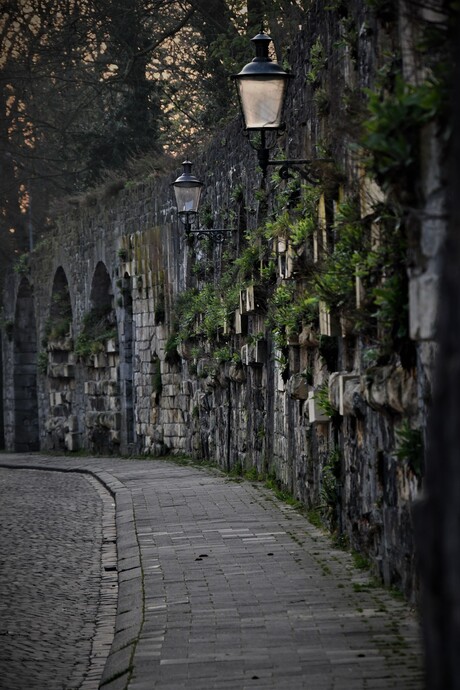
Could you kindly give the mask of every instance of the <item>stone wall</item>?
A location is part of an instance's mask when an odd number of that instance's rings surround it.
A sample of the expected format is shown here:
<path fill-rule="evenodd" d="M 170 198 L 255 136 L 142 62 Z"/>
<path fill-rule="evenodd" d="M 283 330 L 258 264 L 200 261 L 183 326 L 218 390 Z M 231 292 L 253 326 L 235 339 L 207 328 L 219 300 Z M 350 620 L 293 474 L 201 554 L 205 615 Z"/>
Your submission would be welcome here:
<path fill-rule="evenodd" d="M 430 396 L 436 307 L 437 259 L 444 232 L 436 131 L 426 128 L 419 172 L 423 192 L 416 233 L 409 222 L 404 227 L 412 247 L 408 268 L 409 318 L 413 352 L 410 364 L 397 351 L 384 362 L 372 359 L 372 349 L 386 336 L 383 323 L 372 323 L 372 338 L 342 311 L 319 301 L 319 314 L 294 333 L 286 333 L 281 351 L 267 307 L 277 286 L 288 285 L 301 292 L 329 240 L 330 213 L 336 216 L 340 198 L 358 194 L 360 213 L 373 234 L 376 226 L 367 222 L 386 195 L 363 172 L 355 147 L 358 136 L 355 116 L 363 108 L 362 89 L 371 87 L 389 52 L 399 50 L 412 80 L 418 75 L 413 63 L 415 38 L 408 32 L 403 2 L 396 17 L 380 16 L 365 3 L 355 2 L 352 8 L 313 12 L 288 48 L 294 76 L 288 100 L 286 130 L 277 147 L 289 157 L 327 157 L 335 160 L 332 198 L 323 183 L 313 234 L 296 246 L 286 237 L 262 238 L 271 251 L 266 269 L 274 270 L 270 284 L 245 278 L 238 304 L 211 335 L 177 340 L 177 300 L 192 289 L 218 288 L 229 265 L 245 250 L 246 236 L 281 213 L 274 196 L 284 192 L 289 207 L 289 182 L 261 180 L 254 153 L 242 135 L 240 122 L 231 123 L 204 151 L 192 156 L 195 174 L 205 182 L 203 205 L 213 226 L 228 229 L 223 245 L 187 239 L 177 221 L 170 184 L 180 171 L 129 184 L 112 195 L 81 201 L 74 210 L 56 219 L 56 230 L 39 244 L 20 271 L 5 282 L 2 341 L 4 402 L 4 438 L 6 448 L 153 454 L 182 453 L 215 462 L 225 470 L 271 476 L 373 562 L 375 572 L 413 597 L 416 591 L 411 509 L 422 487 L 422 471 L 401 454 L 401 430 L 423 431 Z M 363 304 L 363 287 L 357 275 L 354 311 Z M 207 315 L 205 307 L 195 318 L 196 333 Z M 311 49 L 320 39 L 323 58 Z M 216 351 L 227 348 L 229 357 L 216 356 Z"/>

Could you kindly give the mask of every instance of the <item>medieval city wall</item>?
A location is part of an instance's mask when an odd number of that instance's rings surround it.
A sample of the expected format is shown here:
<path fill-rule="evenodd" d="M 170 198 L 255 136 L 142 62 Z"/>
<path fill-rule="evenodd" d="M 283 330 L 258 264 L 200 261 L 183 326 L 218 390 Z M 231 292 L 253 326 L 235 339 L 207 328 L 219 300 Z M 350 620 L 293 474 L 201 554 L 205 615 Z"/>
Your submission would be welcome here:
<path fill-rule="evenodd" d="M 187 238 L 175 214 L 171 183 L 181 172 L 178 168 L 79 200 L 74 209 L 55 218 L 55 228 L 5 281 L 2 338 L 5 447 L 16 451 L 37 450 L 145 455 L 182 454 L 214 462 L 229 472 L 268 477 L 318 515 L 354 548 L 370 559 L 377 574 L 414 597 L 416 589 L 411 509 L 423 486 L 422 441 L 431 391 L 439 253 L 444 233 L 436 130 L 425 127 L 419 167 L 420 206 L 415 216 L 405 213 L 400 230 L 409 239 L 404 266 L 408 332 L 391 334 L 396 350 L 388 355 L 390 324 L 384 313 L 386 291 L 397 271 L 388 263 L 376 279 L 381 289 L 367 314 L 366 297 L 376 287 L 356 270 L 352 292 L 342 306 L 326 302 L 323 294 L 303 311 L 295 301 L 311 294 L 312 278 L 337 249 L 345 199 L 353 197 L 364 229 L 362 261 L 370 254 L 380 257 L 386 230 L 377 210 L 389 202 L 383 190 L 364 171 L 355 145 L 358 137 L 352 116 L 362 105 L 357 94 L 372 86 L 386 54 L 397 49 L 409 81 L 416 78 L 412 33 L 402 21 L 392 30 L 366 3 L 357 3 L 349 14 L 321 11 L 299 33 L 289 55 L 295 77 L 287 104 L 286 130 L 277 150 L 292 158 L 330 157 L 335 165 L 319 172 L 320 186 L 273 178 L 271 170 L 264 184 L 239 122 L 233 122 L 202 151 L 191 153 L 195 174 L 205 183 L 203 204 L 209 225 L 227 230 L 223 244 Z M 297 228 L 308 212 L 303 196 L 316 194 L 311 228 L 300 241 L 273 226 L 286 211 Z M 239 280 L 238 300 L 215 315 L 216 296 L 234 287 Z M 234 263 L 255 245 L 259 252 L 250 267 Z M 315 61 L 311 48 L 320 36 L 324 57 Z M 286 309 L 295 307 L 295 328 L 285 319 Z M 199 294 L 210 295 L 208 304 L 197 306 Z M 280 301 L 289 288 L 291 297 Z"/>

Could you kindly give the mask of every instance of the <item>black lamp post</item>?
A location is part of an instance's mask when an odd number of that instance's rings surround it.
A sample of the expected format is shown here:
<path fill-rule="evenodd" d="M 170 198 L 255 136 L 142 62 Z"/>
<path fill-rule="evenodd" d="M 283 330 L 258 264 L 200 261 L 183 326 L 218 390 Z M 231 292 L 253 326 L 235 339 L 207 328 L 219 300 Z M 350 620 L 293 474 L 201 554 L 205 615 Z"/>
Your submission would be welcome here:
<path fill-rule="evenodd" d="M 183 162 L 183 173 L 172 183 L 174 190 L 176 200 L 178 216 L 185 228 L 186 236 L 189 237 L 195 236 L 199 239 L 209 237 L 218 243 L 223 242 L 226 231 L 222 229 L 207 229 L 200 227 L 199 222 L 198 211 L 203 185 L 191 172 L 192 163 L 188 160 Z"/>
<path fill-rule="evenodd" d="M 316 182 L 311 176 L 313 167 L 318 160 L 305 159 L 276 161 L 269 159 L 269 148 L 266 142 L 266 132 L 273 131 L 277 132 L 283 128 L 282 113 L 288 82 L 293 77 L 278 64 L 273 62 L 268 54 L 269 46 L 272 39 L 266 34 L 262 32 L 250 40 L 255 44 L 256 54 L 255 58 L 241 70 L 239 74 L 233 76 L 236 83 L 241 108 L 245 126 L 251 146 L 256 149 L 260 166 L 265 178 L 268 165 L 280 167 L 280 176 L 286 179 L 289 175 L 289 168 L 295 168 L 303 177 L 311 182 Z M 256 139 L 250 136 L 253 131 L 261 135 Z"/>
<path fill-rule="evenodd" d="M 185 227 L 186 234 L 189 234 L 196 225 L 198 220 L 198 208 L 200 200 L 203 183 L 196 178 L 191 172 L 192 163 L 189 161 L 183 161 L 183 173 L 177 178 L 173 184 L 179 218 Z"/>

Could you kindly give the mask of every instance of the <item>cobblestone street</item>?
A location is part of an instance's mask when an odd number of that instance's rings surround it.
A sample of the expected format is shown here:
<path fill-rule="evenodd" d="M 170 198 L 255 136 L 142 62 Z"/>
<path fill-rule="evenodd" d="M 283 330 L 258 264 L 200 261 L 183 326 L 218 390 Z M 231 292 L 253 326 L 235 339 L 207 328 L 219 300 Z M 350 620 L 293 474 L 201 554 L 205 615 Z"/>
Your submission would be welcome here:
<path fill-rule="evenodd" d="M 34 688 L 79 688 L 90 663 L 96 617 L 103 620 L 104 594 L 98 611 L 102 508 L 95 481 L 67 470 L 92 473 L 115 495 L 119 594 L 115 634 L 101 680 L 103 690 L 118 690 L 246 688 L 332 690 L 423 689 L 417 619 L 405 603 L 374 584 L 365 572 L 355 569 L 350 554 L 332 547 L 329 539 L 291 507 L 278 501 L 269 490 L 256 483 L 232 481 L 216 471 L 159 460 L 132 460 L 1 455 L 0 465 L 62 469 L 68 473 L 2 469 L 1 548 L 2 552 L 1 599 L 1 687 L 10 690 Z M 39 598 L 32 606 L 26 593 L 38 590 Z M 97 687 L 95 674 L 82 687 Z"/>
<path fill-rule="evenodd" d="M 93 479 L 81 474 L 27 470 L 0 469 L 0 689 L 5 690 L 49 690 L 80 687 L 86 677 L 85 687 L 95 687 L 104 667 L 94 661 L 91 673 L 91 660 L 95 653 L 96 625 L 100 618 L 101 580 L 101 553 L 102 549 L 104 505 L 109 500 L 109 494 Z"/>

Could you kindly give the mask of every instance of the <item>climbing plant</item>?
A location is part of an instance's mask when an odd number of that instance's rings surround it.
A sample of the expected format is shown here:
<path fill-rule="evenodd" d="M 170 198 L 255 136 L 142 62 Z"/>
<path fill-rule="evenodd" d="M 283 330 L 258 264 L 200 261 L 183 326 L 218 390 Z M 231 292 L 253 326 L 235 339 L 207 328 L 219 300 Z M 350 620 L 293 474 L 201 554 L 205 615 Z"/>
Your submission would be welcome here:
<path fill-rule="evenodd" d="M 75 342 L 74 350 L 77 355 L 81 357 L 85 357 L 103 351 L 104 345 L 109 339 L 117 337 L 117 333 L 113 319 L 113 313 L 110 306 L 106 306 L 99 308 L 93 308 L 84 316 L 83 320 L 82 329 Z"/>

